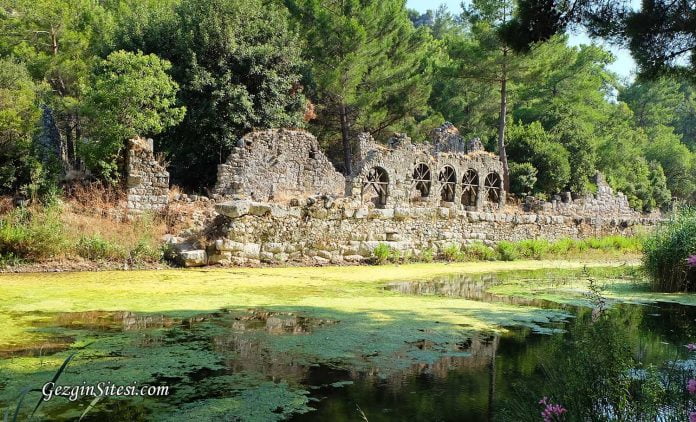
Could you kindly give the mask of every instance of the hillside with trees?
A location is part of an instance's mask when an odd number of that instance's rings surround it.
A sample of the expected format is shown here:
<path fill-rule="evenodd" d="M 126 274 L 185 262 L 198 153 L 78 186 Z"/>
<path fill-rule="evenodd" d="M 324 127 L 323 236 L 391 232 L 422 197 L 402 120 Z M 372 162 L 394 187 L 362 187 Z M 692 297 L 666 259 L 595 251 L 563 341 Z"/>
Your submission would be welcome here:
<path fill-rule="evenodd" d="M 124 147 L 127 139 L 136 135 L 155 138 L 156 150 L 163 153 L 174 183 L 191 192 L 204 192 L 214 183 L 217 164 L 224 162 L 239 138 L 251 130 L 276 127 L 304 128 L 315 134 L 339 171 L 350 172 L 357 133 L 369 132 L 379 141 L 386 141 L 393 133 L 406 132 L 417 142 L 426 142 L 428 131 L 448 120 L 467 138 L 478 137 L 503 160 L 510 191 L 519 196 L 530 194 L 545 197 L 568 190 L 580 195 L 594 190 L 592 176 L 600 170 L 612 187 L 625 193 L 634 208 L 645 211 L 669 207 L 673 200 L 693 202 L 696 189 L 696 92 L 692 75 L 669 58 L 678 47 L 642 45 L 635 21 L 645 14 L 622 12 L 612 28 L 591 17 L 593 10 L 590 3 L 572 25 L 586 25 L 594 34 L 628 45 L 642 68 L 634 80 L 623 80 L 607 69 L 615 57 L 598 45 L 570 46 L 563 15 L 545 27 L 537 23 L 550 20 L 526 1 L 476 0 L 460 11 L 441 9 L 422 15 L 407 9 L 404 0 L 348 0 L 338 3 L 325 0 L 165 0 L 106 0 L 100 1 L 0 0 L 0 194 L 39 198 L 69 180 L 90 180 L 117 187 L 122 180 Z"/>

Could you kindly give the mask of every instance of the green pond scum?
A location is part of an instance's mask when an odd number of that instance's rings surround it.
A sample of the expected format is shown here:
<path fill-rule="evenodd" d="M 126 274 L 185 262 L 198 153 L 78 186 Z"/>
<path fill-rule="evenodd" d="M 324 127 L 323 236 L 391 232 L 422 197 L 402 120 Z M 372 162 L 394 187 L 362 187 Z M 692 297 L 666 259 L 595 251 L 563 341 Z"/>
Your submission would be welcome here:
<path fill-rule="evenodd" d="M 508 343 L 528 348 L 566 331 L 568 322 L 592 307 L 588 283 L 591 278 L 611 307 L 640 304 L 632 321 L 642 321 L 645 305 L 660 302 L 695 305 L 695 295 L 652 293 L 635 262 L 595 263 L 551 261 L 497 262 L 360 267 L 286 268 L 30 274 L 0 275 L 0 409 L 14 411 L 21 391 L 27 387 L 41 389 L 71 353 L 76 355 L 57 381 L 65 385 L 94 385 L 106 381 L 119 385 L 169 385 L 169 394 L 162 397 L 105 397 L 88 410 L 83 420 L 239 420 L 247 421 L 304 420 L 360 420 L 363 411 L 370 420 L 400 420 L 410 413 L 448 419 L 466 409 L 470 421 L 492 417 L 490 388 L 497 376 L 488 372 L 497 365 L 514 365 L 514 371 L 532 374 L 530 357 L 504 361 Z M 82 397 L 73 402 L 59 398 L 43 403 L 38 413 L 41 418 L 59 420 L 79 419 L 94 398 Z M 673 353 L 662 336 L 646 330 L 643 348 L 649 348 L 651 360 Z M 41 392 L 31 392 L 19 413 L 27 418 Z M 416 381 L 426 374 L 430 379 L 427 390 Z"/>

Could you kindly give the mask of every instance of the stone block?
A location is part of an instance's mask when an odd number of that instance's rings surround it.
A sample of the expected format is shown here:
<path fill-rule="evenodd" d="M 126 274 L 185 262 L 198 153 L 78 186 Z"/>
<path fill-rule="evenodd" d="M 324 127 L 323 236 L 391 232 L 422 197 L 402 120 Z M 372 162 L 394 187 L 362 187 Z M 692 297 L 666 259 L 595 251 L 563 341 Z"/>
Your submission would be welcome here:
<path fill-rule="evenodd" d="M 261 248 L 260 244 L 254 243 L 245 243 L 241 251 L 243 255 L 247 258 L 255 259 L 259 259 L 260 255 Z"/>
<path fill-rule="evenodd" d="M 450 216 L 450 208 L 444 207 L 438 207 L 437 209 L 437 213 L 438 217 L 444 219 L 448 219 Z"/>
<path fill-rule="evenodd" d="M 251 201 L 245 200 L 237 200 L 233 201 L 216 204 L 215 209 L 218 213 L 226 216 L 230 218 L 238 218 L 248 214 L 250 210 L 251 206 Z"/>
<path fill-rule="evenodd" d="M 387 232 L 386 235 L 386 240 L 389 241 L 400 241 L 401 239 L 401 235 L 397 232 Z"/>
<path fill-rule="evenodd" d="M 370 211 L 369 218 L 374 219 L 390 219 L 394 217 L 394 210 L 392 209 L 383 209 L 375 208 Z"/>
<path fill-rule="evenodd" d="M 242 251 L 244 248 L 244 244 L 240 242 L 233 241 L 228 239 L 219 239 L 215 241 L 215 249 L 218 251 L 228 251 L 233 252 Z"/>
<path fill-rule="evenodd" d="M 208 265 L 230 265 L 232 261 L 232 252 L 221 252 L 221 253 L 209 255 L 208 258 Z"/>
<path fill-rule="evenodd" d="M 265 216 L 270 214 L 271 212 L 271 207 L 269 204 L 254 202 L 253 201 L 250 205 L 248 212 L 250 215 L 259 216 Z"/>
<path fill-rule="evenodd" d="M 407 208 L 395 208 L 394 211 L 394 218 L 398 220 L 404 220 L 410 217 L 410 210 Z"/>
<path fill-rule="evenodd" d="M 365 219 L 368 215 L 368 209 L 366 208 L 360 208 L 356 210 L 355 209 L 354 218 L 359 219 Z"/>
<path fill-rule="evenodd" d="M 179 257 L 183 266 L 186 267 L 198 267 L 208 265 L 207 254 L 205 250 L 200 249 L 198 250 L 185 250 L 179 252 Z"/>

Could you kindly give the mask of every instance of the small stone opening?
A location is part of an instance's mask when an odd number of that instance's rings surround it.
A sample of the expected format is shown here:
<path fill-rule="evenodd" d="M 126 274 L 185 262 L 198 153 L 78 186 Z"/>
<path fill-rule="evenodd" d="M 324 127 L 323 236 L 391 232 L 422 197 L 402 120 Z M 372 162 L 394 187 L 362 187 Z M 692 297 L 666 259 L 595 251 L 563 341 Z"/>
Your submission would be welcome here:
<path fill-rule="evenodd" d="M 469 206 L 473 207 L 477 205 L 477 202 L 479 190 L 479 178 L 477 173 L 474 169 L 469 169 L 463 177 L 462 181 L 463 191 L 461 201 L 464 206 Z"/>
<path fill-rule="evenodd" d="M 362 188 L 362 195 L 364 200 L 372 201 L 377 206 L 381 207 L 387 205 L 389 178 L 386 170 L 380 167 L 373 167 L 367 174 L 364 180 Z"/>
<path fill-rule="evenodd" d="M 419 199 L 426 198 L 430 195 L 432 183 L 432 179 L 430 167 L 425 164 L 418 164 L 415 168 L 413 174 L 413 182 L 415 190 L 414 195 L 415 199 Z"/>
<path fill-rule="evenodd" d="M 486 177 L 484 185 L 486 192 L 486 197 L 489 202 L 495 203 L 499 203 L 501 199 L 501 177 L 496 173 L 489 173 Z"/>
<path fill-rule="evenodd" d="M 441 197 L 442 201 L 449 202 L 455 202 L 456 174 L 455 169 L 450 166 L 446 166 L 441 170 L 438 178 L 442 185 L 441 188 Z"/>

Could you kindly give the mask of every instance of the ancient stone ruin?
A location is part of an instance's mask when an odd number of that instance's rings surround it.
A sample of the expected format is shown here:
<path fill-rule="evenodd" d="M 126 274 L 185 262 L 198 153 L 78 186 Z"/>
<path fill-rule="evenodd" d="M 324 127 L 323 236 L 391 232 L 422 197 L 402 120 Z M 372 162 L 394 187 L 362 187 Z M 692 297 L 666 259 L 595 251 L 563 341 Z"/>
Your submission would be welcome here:
<path fill-rule="evenodd" d="M 353 174 L 343 178 L 319 149 L 316 139 L 306 132 L 281 130 L 255 132 L 242 138 L 226 164 L 220 166 L 216 193 L 221 196 L 215 206 L 218 217 L 195 238 L 177 245 L 182 261 L 188 266 L 300 262 L 316 264 L 358 262 L 371 258 L 374 250 L 381 243 L 403 256 L 417 256 L 426 251 L 437 254 L 452 245 L 479 243 L 490 246 L 504 240 L 580 238 L 613 234 L 630 235 L 659 221 L 659 216 L 646 216 L 631 209 L 625 196 L 613 192 L 600 176 L 597 180 L 598 194 L 575 198 L 565 192 L 548 202 L 529 197 L 519 204 L 507 203 L 502 183 L 502 166 L 497 156 L 483 150 L 480 140 L 464 140 L 450 123 L 432 131 L 429 142 L 415 143 L 405 135 L 396 135 L 385 145 L 377 144 L 367 133 L 359 136 Z"/>
<path fill-rule="evenodd" d="M 344 177 L 336 171 L 325 155 L 321 152 L 316 138 L 308 132 L 280 129 L 252 132 L 239 140 L 236 147 L 229 157 L 226 163 L 218 166 L 218 179 L 213 193 L 224 196 L 243 196 L 262 201 L 282 199 L 282 197 L 322 194 L 339 195 L 343 193 L 345 182 Z"/>
<path fill-rule="evenodd" d="M 129 212 L 136 213 L 146 211 L 160 211 L 166 208 L 168 202 L 169 182 L 169 174 L 166 170 L 156 159 L 153 152 L 153 139 L 136 138 L 128 141 L 128 149 L 126 163 L 127 178 L 126 182 L 127 196 L 127 207 Z"/>
<path fill-rule="evenodd" d="M 498 209 L 505 205 L 505 192 L 502 185 L 502 165 L 496 156 L 484 151 L 480 143 L 466 143 L 453 126 L 446 126 L 433 131 L 430 143 L 415 144 L 406 135 L 397 135 L 390 139 L 387 146 L 378 145 L 368 134 L 360 134 L 355 169 L 348 182 L 346 196 L 360 199 L 361 204 L 369 203 L 378 208 L 424 207 L 429 208 L 445 207 L 471 210 Z"/>

